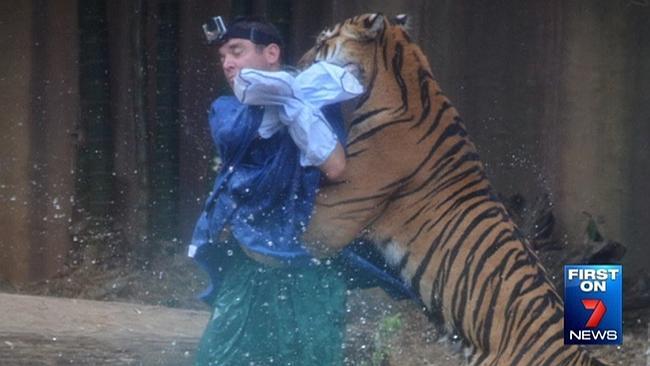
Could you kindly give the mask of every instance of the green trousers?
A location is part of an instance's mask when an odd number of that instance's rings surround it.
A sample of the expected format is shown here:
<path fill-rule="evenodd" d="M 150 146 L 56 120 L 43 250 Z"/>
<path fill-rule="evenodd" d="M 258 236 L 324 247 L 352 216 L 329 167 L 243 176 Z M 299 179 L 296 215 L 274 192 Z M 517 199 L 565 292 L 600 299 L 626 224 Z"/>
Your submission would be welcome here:
<path fill-rule="evenodd" d="M 213 305 L 212 316 L 202 337 L 197 351 L 196 366 L 215 365 L 223 366 L 246 365 L 339 366 L 343 364 L 343 352 L 342 348 L 345 326 L 346 285 L 337 268 L 323 264 L 315 266 L 293 266 L 273 268 L 257 263 L 238 250 L 232 257 L 232 266 L 224 269 L 222 282 Z"/>

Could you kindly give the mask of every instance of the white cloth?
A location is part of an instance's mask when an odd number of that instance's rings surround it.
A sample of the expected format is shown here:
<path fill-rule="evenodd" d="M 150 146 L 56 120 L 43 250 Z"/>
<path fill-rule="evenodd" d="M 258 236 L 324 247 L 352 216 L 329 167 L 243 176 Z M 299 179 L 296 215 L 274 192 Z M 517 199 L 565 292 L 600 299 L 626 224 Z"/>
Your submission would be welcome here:
<path fill-rule="evenodd" d="M 355 77 L 343 68 L 326 62 L 317 62 L 295 77 L 286 71 L 266 71 L 251 69 L 242 69 L 234 80 L 234 93 L 243 104 L 266 106 L 262 122 L 258 131 L 261 137 L 268 138 L 286 125 L 292 138 L 301 151 L 300 162 L 302 166 L 319 166 L 329 157 L 336 145 L 336 136 L 320 110 L 322 106 L 347 100 L 355 97 L 363 92 L 363 87 Z"/>

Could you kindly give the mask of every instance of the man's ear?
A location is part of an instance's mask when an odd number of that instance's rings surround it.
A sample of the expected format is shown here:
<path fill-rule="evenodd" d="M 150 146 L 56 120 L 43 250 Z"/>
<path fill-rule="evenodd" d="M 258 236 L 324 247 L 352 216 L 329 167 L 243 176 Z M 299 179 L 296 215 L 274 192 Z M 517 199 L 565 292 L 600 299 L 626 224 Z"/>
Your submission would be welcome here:
<path fill-rule="evenodd" d="M 281 50 L 279 46 L 275 43 L 271 43 L 265 47 L 264 50 L 264 56 L 266 60 L 269 65 L 280 65 L 281 60 L 280 58 L 281 54 Z"/>

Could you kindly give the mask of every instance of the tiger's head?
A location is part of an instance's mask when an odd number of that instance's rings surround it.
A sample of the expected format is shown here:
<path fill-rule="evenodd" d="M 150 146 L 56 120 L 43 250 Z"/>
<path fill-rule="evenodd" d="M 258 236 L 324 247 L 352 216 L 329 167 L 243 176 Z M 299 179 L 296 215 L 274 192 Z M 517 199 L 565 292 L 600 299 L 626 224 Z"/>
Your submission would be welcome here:
<path fill-rule="evenodd" d="M 348 19 L 332 27 L 321 32 L 317 38 L 314 46 L 304 54 L 298 63 L 299 67 L 303 68 L 317 61 L 326 61 L 346 68 L 350 71 L 367 87 L 370 81 L 377 71 L 378 57 L 386 58 L 386 55 L 377 55 L 378 51 L 386 42 L 403 40 L 411 42 L 405 28 L 409 17 L 403 14 L 394 17 L 390 19 L 380 13 L 358 15 Z"/>

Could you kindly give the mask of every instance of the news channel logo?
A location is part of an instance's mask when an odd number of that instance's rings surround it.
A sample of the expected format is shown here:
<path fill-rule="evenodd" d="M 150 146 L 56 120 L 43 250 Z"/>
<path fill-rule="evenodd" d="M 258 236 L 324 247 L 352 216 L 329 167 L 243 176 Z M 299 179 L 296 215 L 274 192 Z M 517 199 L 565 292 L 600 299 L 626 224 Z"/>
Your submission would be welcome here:
<path fill-rule="evenodd" d="M 621 345 L 623 340 L 622 325 L 622 265 L 564 265 L 564 299 L 565 303 L 564 320 L 564 344 L 601 345 Z"/>

